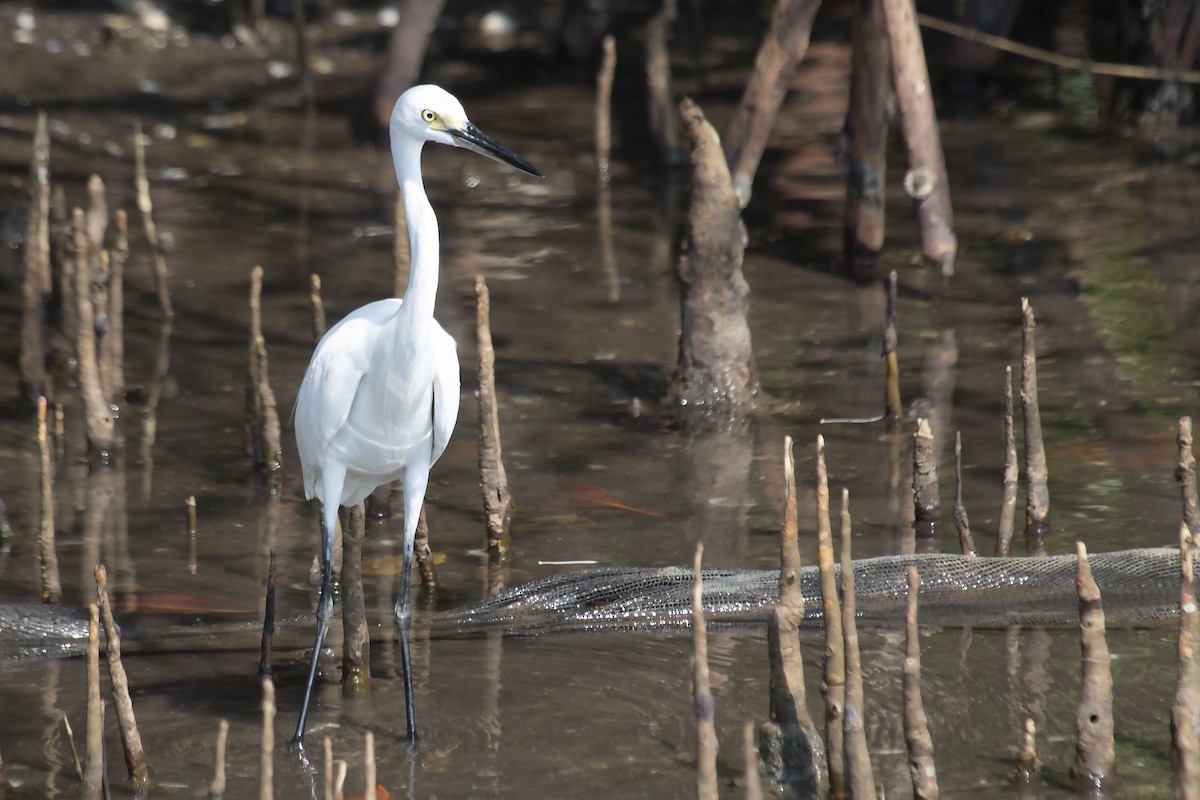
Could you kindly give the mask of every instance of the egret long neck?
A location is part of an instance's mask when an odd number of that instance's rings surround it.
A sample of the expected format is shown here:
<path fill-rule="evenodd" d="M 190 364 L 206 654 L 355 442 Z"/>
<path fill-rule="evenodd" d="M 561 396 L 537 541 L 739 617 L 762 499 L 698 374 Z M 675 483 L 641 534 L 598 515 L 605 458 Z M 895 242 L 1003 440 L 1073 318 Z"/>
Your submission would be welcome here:
<path fill-rule="evenodd" d="M 421 148 L 423 143 L 393 133 L 392 140 L 393 159 L 400 188 L 408 232 L 410 259 L 409 283 L 404 296 L 404 309 L 414 316 L 432 317 L 439 277 L 439 262 L 440 240 L 437 219 L 424 189 L 421 171 Z"/>

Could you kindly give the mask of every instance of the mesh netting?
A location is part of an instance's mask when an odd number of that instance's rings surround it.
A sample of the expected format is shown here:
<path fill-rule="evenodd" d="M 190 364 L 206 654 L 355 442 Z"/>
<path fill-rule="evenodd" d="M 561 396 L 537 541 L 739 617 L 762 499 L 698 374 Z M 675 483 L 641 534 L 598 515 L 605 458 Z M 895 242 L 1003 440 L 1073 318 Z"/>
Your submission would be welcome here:
<path fill-rule="evenodd" d="M 916 554 L 865 559 L 854 562 L 858 618 L 867 623 L 889 624 L 903 621 L 909 565 L 918 567 L 921 577 L 919 597 L 921 624 L 980 627 L 1073 625 L 1078 622 L 1075 555 L 1030 558 L 977 558 L 948 554 Z M 435 624 L 462 629 L 497 625 L 511 632 L 535 633 L 548 630 L 680 626 L 689 624 L 694 573 L 689 569 L 667 567 L 597 569 L 552 575 L 511 589 L 471 607 L 439 614 Z M 1173 548 L 1156 548 L 1088 555 L 1101 596 L 1109 625 L 1156 625 L 1176 617 L 1179 592 L 1179 552 Z M 765 620 L 778 597 L 778 572 L 702 569 L 705 619 L 718 624 Z M 821 599 L 817 567 L 804 567 L 800 581 L 810 625 L 821 624 Z"/>

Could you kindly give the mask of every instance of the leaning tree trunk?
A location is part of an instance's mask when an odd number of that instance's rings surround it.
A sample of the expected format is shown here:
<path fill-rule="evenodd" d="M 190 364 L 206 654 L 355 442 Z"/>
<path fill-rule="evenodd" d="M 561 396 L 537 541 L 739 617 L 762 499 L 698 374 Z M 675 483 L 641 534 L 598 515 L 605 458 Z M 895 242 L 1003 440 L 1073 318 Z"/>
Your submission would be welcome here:
<path fill-rule="evenodd" d="M 687 422 L 700 423 L 701 427 L 723 428 L 741 420 L 746 412 L 754 407 L 758 386 L 747 319 L 749 289 L 741 269 L 746 236 L 739 214 L 739 205 L 717 134 L 697 105 L 685 99 L 680 107 L 693 174 L 687 228 L 677 266 L 681 287 L 681 326 L 679 359 L 672 392 Z"/>

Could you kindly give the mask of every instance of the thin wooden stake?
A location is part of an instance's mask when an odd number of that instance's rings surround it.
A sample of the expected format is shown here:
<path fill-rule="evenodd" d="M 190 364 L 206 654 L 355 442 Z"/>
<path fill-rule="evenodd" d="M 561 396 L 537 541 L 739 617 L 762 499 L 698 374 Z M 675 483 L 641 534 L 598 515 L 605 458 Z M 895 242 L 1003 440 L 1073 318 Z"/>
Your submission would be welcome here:
<path fill-rule="evenodd" d="M 865 701 L 856 617 L 855 585 L 852 559 L 851 528 L 848 490 L 843 489 L 842 498 L 841 554 L 842 624 L 845 645 L 845 721 L 844 728 L 846 767 L 851 794 L 857 800 L 873 800 L 876 796 L 873 773 L 865 730 Z"/>
<path fill-rule="evenodd" d="M 97 565 L 94 570 L 98 604 L 105 632 L 107 647 L 107 658 L 111 688 L 116 706 L 118 723 L 128 774 L 135 786 L 146 788 L 150 782 L 147 760 L 138 729 L 131 699 L 127 675 L 121 659 L 121 640 L 120 631 L 115 623 L 108 597 L 106 568 L 102 565 Z"/>
<path fill-rule="evenodd" d="M 85 755 L 85 766 L 83 796 L 84 800 L 101 800 L 104 769 L 103 758 L 103 714 L 100 693 L 99 657 L 99 611 L 95 602 L 88 605 L 89 620 L 88 629 L 86 680 L 87 714 L 86 718 Z"/>
<path fill-rule="evenodd" d="M 28 398 L 35 398 L 47 393 L 46 379 L 45 328 L 46 302 L 51 290 L 49 227 L 49 141 L 45 111 L 40 111 L 38 115 L 30 164 L 30 192 L 24 243 L 25 256 L 22 295 L 21 347 L 19 358 L 21 385 Z"/>
<path fill-rule="evenodd" d="M 1005 366 L 1004 395 L 1005 404 L 1004 421 L 1005 459 L 1004 464 L 1002 506 L 999 519 L 995 557 L 1008 557 L 1011 551 L 1011 541 L 1014 531 L 1015 513 L 1018 485 L 1018 467 L 1014 423 L 1014 405 L 1012 385 L 1012 366 Z"/>
<path fill-rule="evenodd" d="M 1050 501 L 1048 489 L 1048 470 L 1040 420 L 1037 380 L 1036 337 L 1036 320 L 1031 306 L 1027 298 L 1022 298 L 1022 383 L 1021 396 L 1023 409 L 1027 495 L 1025 536 L 1030 555 L 1045 555 L 1045 541 L 1050 529 Z"/>
<path fill-rule="evenodd" d="M 603 58 L 597 76 L 597 84 L 595 107 L 595 142 L 597 177 L 601 183 L 607 183 L 610 178 L 610 161 L 612 145 L 611 118 L 611 96 L 616 63 L 615 41 L 612 35 L 606 35 L 603 40 L 602 47 Z"/>
<path fill-rule="evenodd" d="M 62 590 L 56 551 L 53 484 L 53 464 L 51 460 L 46 421 L 46 398 L 39 395 L 37 407 L 37 440 L 39 451 L 40 477 L 40 515 L 39 552 L 42 598 L 43 603 L 60 603 L 62 598 Z"/>
<path fill-rule="evenodd" d="M 846 791 L 846 775 L 844 721 L 846 697 L 845 650 L 841 609 L 838 594 L 830 516 L 828 480 L 823 436 L 818 435 L 816 447 L 818 554 L 823 617 L 825 622 L 825 640 L 822 691 L 825 703 L 825 738 L 830 789 L 830 797 L 842 797 Z"/>
<path fill-rule="evenodd" d="M 364 763 L 365 783 L 364 800 L 376 800 L 377 794 L 376 766 L 374 736 L 371 731 L 365 731 Z"/>
<path fill-rule="evenodd" d="M 959 538 L 961 553 L 965 555 L 975 557 L 977 553 L 971 533 L 967 514 L 963 500 L 961 463 L 962 457 L 961 434 L 956 430 L 955 439 L 955 464 L 956 492 L 953 516 Z"/>
<path fill-rule="evenodd" d="M 326 318 L 321 295 L 321 277 L 314 272 L 310 277 L 310 303 L 312 311 L 312 328 L 314 341 L 319 341 L 324 335 L 326 331 Z"/>
<path fill-rule="evenodd" d="M 194 576 L 197 572 L 198 567 L 197 560 L 197 516 L 195 495 L 191 495 L 186 498 L 185 503 L 187 530 L 189 549 L 189 572 Z"/>
<path fill-rule="evenodd" d="M 262 721 L 259 800 L 273 800 L 274 736 L 274 720 L 276 713 L 275 688 L 273 681 L 270 677 L 264 677 L 262 681 L 263 696 L 262 703 Z"/>
<path fill-rule="evenodd" d="M 1020 783 L 1027 785 L 1033 782 L 1037 777 L 1040 766 L 1037 750 L 1037 731 L 1036 724 L 1033 718 L 1026 718 L 1024 724 L 1022 744 L 1017 757 L 1017 776 Z"/>
<path fill-rule="evenodd" d="M 511 546 L 508 529 L 510 498 L 503 460 L 495 379 L 495 359 L 490 328 L 490 300 L 487 285 L 482 275 L 477 275 L 475 280 L 477 336 L 479 359 L 479 409 L 480 418 L 479 455 L 486 528 L 487 547 L 490 559 L 495 562 L 503 562 L 509 557 Z"/>
<path fill-rule="evenodd" d="M 334 796 L 335 800 L 344 800 L 344 786 L 345 780 L 348 770 L 348 763 L 339 759 L 337 763 L 337 771 L 334 786 Z"/>
<path fill-rule="evenodd" d="M 1077 541 L 1077 577 L 1076 584 L 1079 601 L 1082 662 L 1081 695 L 1076 717 L 1077 745 L 1072 775 L 1092 792 L 1104 794 L 1111 790 L 1116 779 L 1111 660 L 1105 636 L 1105 619 L 1100 592 L 1093 578 L 1084 544 Z"/>
<path fill-rule="evenodd" d="M 72 756 L 76 775 L 82 785 L 85 780 L 85 775 L 76 744 L 74 739 L 72 727 L 66 714 L 63 714 L 63 722 Z"/>
<path fill-rule="evenodd" d="M 112 457 L 114 446 L 114 422 L 110 401 L 105 397 L 98 370 L 94 309 L 91 296 L 91 272 L 83 209 L 75 208 L 72 218 L 72 240 L 74 245 L 75 295 L 78 324 L 76 344 L 80 387 L 84 401 L 87 436 L 91 453 L 105 464 Z"/>
<path fill-rule="evenodd" d="M 1200 533 L 1200 506 L 1197 499 L 1196 468 L 1196 461 L 1193 450 L 1192 421 L 1189 416 L 1184 416 L 1179 419 L 1177 440 L 1178 456 L 1178 464 L 1176 472 L 1176 478 L 1180 485 L 1181 496 L 1183 505 L 1183 517 L 1191 536 L 1195 539 Z"/>
<path fill-rule="evenodd" d="M 209 788 L 209 797 L 218 800 L 223 797 L 226 785 L 226 752 L 229 724 L 226 719 L 220 719 L 215 747 L 214 776 Z"/>
<path fill-rule="evenodd" d="M 271 664 L 273 639 L 275 628 L 276 573 L 276 554 L 273 548 L 269 551 L 269 562 L 265 596 L 263 625 L 260 649 L 260 663 L 258 673 L 259 677 L 270 677 L 273 673 Z"/>
<path fill-rule="evenodd" d="M 108 328 L 104 338 L 101 362 L 107 375 L 107 386 L 112 403 L 119 406 L 125 404 L 124 347 L 124 274 L 129 255 L 128 230 L 128 218 L 124 209 L 118 209 L 115 218 L 114 248 L 108 252 L 109 263 Z"/>
<path fill-rule="evenodd" d="M 706 626 L 702 602 L 703 592 L 702 567 L 703 543 L 698 543 L 694 560 L 694 583 L 692 603 L 693 661 L 693 680 L 694 702 L 697 719 L 697 793 L 699 800 L 718 800 L 718 788 L 716 768 L 717 740 L 715 729 L 715 706 L 710 686 Z"/>
<path fill-rule="evenodd" d="M 894 270 L 890 272 L 888 284 L 886 322 L 883 338 L 882 354 L 885 360 L 886 368 L 885 413 L 892 421 L 899 421 L 903 414 L 899 383 L 898 358 L 897 349 L 898 343 L 897 308 L 897 274 Z"/>
<path fill-rule="evenodd" d="M 342 612 L 343 622 L 343 663 L 342 678 L 343 690 L 350 694 L 369 694 L 371 689 L 370 664 L 370 634 L 367 619 L 362 574 L 362 550 L 365 533 L 365 505 L 359 502 L 349 509 L 343 544 L 342 576 L 343 602 Z"/>
<path fill-rule="evenodd" d="M 269 382 L 269 371 L 268 358 L 262 327 L 261 299 L 263 278 L 263 268 L 257 264 L 251 271 L 250 296 L 249 300 L 250 318 L 249 363 L 247 381 L 247 434 L 255 466 L 265 466 L 270 473 L 277 473 L 282 467 L 281 428 L 275 396 Z"/>
<path fill-rule="evenodd" d="M 917 568 L 911 565 L 908 570 L 908 584 L 906 614 L 906 655 L 903 672 L 904 676 L 903 682 L 905 731 L 910 772 L 915 800 L 936 800 L 940 795 L 936 774 L 933 746 L 921 693 L 921 668 L 920 635 L 918 624 L 918 598 L 920 579 Z"/>
<path fill-rule="evenodd" d="M 324 767 L 324 800 L 334 800 L 334 767 L 331 736 L 324 736 L 323 741 Z"/>
<path fill-rule="evenodd" d="M 1173 703 L 1171 723 L 1175 797 L 1181 800 L 1197 800 L 1200 796 L 1200 651 L 1200 611 L 1197 607 L 1193 561 L 1194 539 L 1186 523 L 1181 523 L 1179 533 L 1179 550 L 1181 574 L 1180 587 L 1180 615 L 1177 645 L 1178 667 L 1177 685 Z"/>
<path fill-rule="evenodd" d="M 153 206 L 149 191 L 149 182 L 147 178 L 145 158 L 145 143 L 140 122 L 134 123 L 135 181 L 138 208 L 141 214 L 146 238 L 152 250 L 157 293 L 160 311 L 164 319 L 170 320 L 175 318 L 169 291 L 165 250 L 159 238 L 157 228 L 153 218 Z"/>

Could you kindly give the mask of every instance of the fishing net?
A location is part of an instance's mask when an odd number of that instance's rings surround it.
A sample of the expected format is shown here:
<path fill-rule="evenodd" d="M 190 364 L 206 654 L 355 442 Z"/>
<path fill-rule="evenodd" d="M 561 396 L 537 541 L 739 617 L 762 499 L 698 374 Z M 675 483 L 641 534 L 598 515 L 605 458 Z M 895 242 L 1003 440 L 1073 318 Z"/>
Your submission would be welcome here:
<path fill-rule="evenodd" d="M 853 562 L 858 618 L 862 623 L 893 624 L 904 620 L 908 568 L 915 565 L 920 572 L 919 611 L 922 624 L 950 627 L 1065 626 L 1078 623 L 1078 601 L 1075 586 L 1077 559 L 1072 555 L 1026 558 L 984 558 L 947 554 L 916 554 L 865 559 Z M 555 630 L 686 626 L 690 622 L 693 582 L 693 570 L 675 567 L 597 569 L 552 575 L 508 590 L 471 607 L 439 613 L 435 626 L 463 629 L 499 626 L 512 633 L 536 633 Z M 1101 591 L 1108 625 L 1147 626 L 1166 623 L 1177 615 L 1180 577 L 1178 548 L 1149 548 L 1088 555 L 1093 574 Z M 778 572 L 703 569 L 703 605 L 707 621 L 720 625 L 764 621 L 778 598 Z M 800 577 L 808 624 L 821 625 L 821 597 L 817 567 L 804 567 Z"/>

